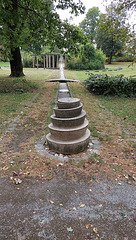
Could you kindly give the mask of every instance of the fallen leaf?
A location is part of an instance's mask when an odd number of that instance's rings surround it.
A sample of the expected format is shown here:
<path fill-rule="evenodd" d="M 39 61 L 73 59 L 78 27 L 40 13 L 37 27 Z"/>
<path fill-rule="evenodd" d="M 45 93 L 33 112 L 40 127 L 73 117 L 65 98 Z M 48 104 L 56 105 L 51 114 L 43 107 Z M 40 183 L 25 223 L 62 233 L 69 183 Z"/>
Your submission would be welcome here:
<path fill-rule="evenodd" d="M 65 163 L 61 163 L 57 164 L 57 167 L 65 165 L 63 164 Z"/>
<path fill-rule="evenodd" d="M 63 206 L 63 204 L 60 204 L 60 206 Z"/>
<path fill-rule="evenodd" d="M 13 176 L 18 176 L 18 175 L 15 171 L 11 172 L 13 173 Z"/>
<path fill-rule="evenodd" d="M 80 206 L 82 209 L 85 205 L 86 204 L 81 204 Z"/>
<path fill-rule="evenodd" d="M 72 232 L 74 230 L 71 228 L 72 227 L 68 228 L 67 229 L 68 232 Z"/>
<path fill-rule="evenodd" d="M 67 209 L 65 213 L 67 213 L 71 210 L 69 208 L 68 211 Z"/>
<path fill-rule="evenodd" d="M 112 190 L 111 189 L 108 185 L 107 188 L 108 190 Z"/>
<path fill-rule="evenodd" d="M 54 202 L 50 200 L 50 203 L 53 204 L 54 204 Z"/>
<path fill-rule="evenodd" d="M 86 225 L 86 229 L 90 228 L 89 227 L 89 225 Z"/>
<path fill-rule="evenodd" d="M 74 206 L 73 209 L 74 210 L 76 211 L 76 208 Z"/>
<path fill-rule="evenodd" d="M 44 224 L 45 222 L 45 220 L 43 220 L 42 219 L 41 224 Z"/>
<path fill-rule="evenodd" d="M 102 204 L 100 204 L 99 207 L 102 207 Z"/>
<path fill-rule="evenodd" d="M 16 185 L 19 184 L 23 183 L 22 182 L 22 180 L 18 178 L 15 178 L 14 180 Z"/>
<path fill-rule="evenodd" d="M 122 185 L 122 183 L 118 182 L 118 185 Z"/>
<path fill-rule="evenodd" d="M 130 185 L 133 183 L 129 181 L 126 183 Z"/>
<path fill-rule="evenodd" d="M 93 228 L 93 232 L 95 233 L 99 233 L 98 232 L 97 228 Z"/>
<path fill-rule="evenodd" d="M 121 213 L 122 217 L 125 218 L 128 216 L 124 213 Z"/>

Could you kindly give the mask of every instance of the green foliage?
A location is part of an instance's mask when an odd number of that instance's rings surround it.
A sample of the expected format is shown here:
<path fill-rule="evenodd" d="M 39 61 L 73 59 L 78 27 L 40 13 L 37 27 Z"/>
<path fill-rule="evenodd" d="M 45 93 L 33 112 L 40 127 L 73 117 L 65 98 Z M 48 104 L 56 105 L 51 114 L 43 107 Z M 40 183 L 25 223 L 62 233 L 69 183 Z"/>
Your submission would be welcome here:
<path fill-rule="evenodd" d="M 23 67 L 29 68 L 33 67 L 33 58 L 32 53 L 31 53 L 24 51 L 22 52 L 21 53 L 22 57 Z"/>
<path fill-rule="evenodd" d="M 99 48 L 101 48 L 106 55 L 108 59 L 108 63 L 111 63 L 112 57 L 123 51 L 123 49 L 126 44 L 126 43 L 130 37 L 129 34 L 129 26 L 125 24 L 126 19 L 126 15 L 125 12 L 119 13 L 118 13 L 116 5 L 113 2 L 107 9 L 107 13 L 101 15 L 100 22 L 98 27 L 96 40 L 98 49 Z"/>
<path fill-rule="evenodd" d="M 79 52 L 77 56 L 70 56 L 70 58 L 68 60 L 67 67 L 71 69 L 81 70 L 85 69 L 83 70 L 102 69 L 104 68 L 105 56 L 102 52 L 103 51 L 95 49 L 93 45 L 92 44 L 88 44 L 86 45 L 81 45 L 80 48 Z"/>
<path fill-rule="evenodd" d="M 85 19 L 81 22 L 79 26 L 80 28 L 88 38 L 89 39 L 90 39 L 92 43 L 95 39 L 96 33 L 96 29 L 99 22 L 100 12 L 98 7 L 92 7 L 94 8 L 90 8 L 87 13 Z"/>
<path fill-rule="evenodd" d="M 99 74 L 97 75 L 90 73 L 88 73 L 89 77 L 86 81 L 85 79 L 85 85 L 88 90 L 93 93 L 97 95 L 103 95 L 107 96 L 107 95 L 127 97 L 132 97 L 136 96 L 136 78 L 130 77 L 125 77 L 122 75 L 113 76 L 103 75 Z"/>
<path fill-rule="evenodd" d="M 28 81 L 24 78 L 18 78 L 16 79 L 10 80 L 6 80 L 0 81 L 0 93 L 21 93 L 32 92 L 37 89 L 38 89 L 38 85 L 35 83 Z"/>

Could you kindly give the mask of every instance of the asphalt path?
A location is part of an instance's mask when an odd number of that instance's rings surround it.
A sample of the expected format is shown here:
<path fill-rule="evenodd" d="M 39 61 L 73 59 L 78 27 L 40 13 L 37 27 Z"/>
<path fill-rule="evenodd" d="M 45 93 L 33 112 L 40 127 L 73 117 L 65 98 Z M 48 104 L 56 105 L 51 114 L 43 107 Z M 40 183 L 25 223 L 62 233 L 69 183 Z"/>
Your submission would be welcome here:
<path fill-rule="evenodd" d="M 47 239 L 54 240 L 79 240 L 100 239 L 109 240 L 113 239 L 122 240 L 135 240 L 136 238 L 136 186 L 135 184 L 129 185 L 125 182 L 110 182 L 107 180 L 94 179 L 85 181 L 82 179 L 75 181 L 67 177 L 58 176 L 54 179 L 50 180 L 35 178 L 23 178 L 21 183 L 17 185 L 13 179 L 5 178 L 0 178 L 0 240 L 43 240 Z"/>

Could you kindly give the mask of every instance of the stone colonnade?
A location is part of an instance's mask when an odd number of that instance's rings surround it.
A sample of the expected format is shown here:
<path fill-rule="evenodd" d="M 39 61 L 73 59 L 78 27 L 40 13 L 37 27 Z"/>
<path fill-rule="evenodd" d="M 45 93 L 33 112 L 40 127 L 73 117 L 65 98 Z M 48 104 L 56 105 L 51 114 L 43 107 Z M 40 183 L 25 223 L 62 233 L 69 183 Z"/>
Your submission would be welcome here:
<path fill-rule="evenodd" d="M 43 68 L 46 69 L 52 69 L 50 68 L 54 69 L 59 68 L 60 55 L 58 54 L 44 54 L 40 55 L 34 55 L 33 58 L 33 67 L 34 69 L 36 65 L 37 69 L 39 68 L 39 62 L 38 57 L 40 57 L 38 56 L 43 57 Z M 66 69 L 66 55 L 64 60 L 65 66 Z M 36 64 L 35 61 L 35 56 L 36 58 Z"/>

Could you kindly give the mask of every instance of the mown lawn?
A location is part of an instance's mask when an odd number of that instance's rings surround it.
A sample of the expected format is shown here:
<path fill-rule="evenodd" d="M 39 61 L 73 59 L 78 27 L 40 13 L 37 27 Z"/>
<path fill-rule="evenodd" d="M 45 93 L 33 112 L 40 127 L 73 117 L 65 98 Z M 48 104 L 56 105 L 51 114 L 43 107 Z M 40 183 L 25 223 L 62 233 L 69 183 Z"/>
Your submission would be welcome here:
<path fill-rule="evenodd" d="M 136 76 L 136 63 L 132 64 L 133 63 L 124 62 L 126 63 L 120 63 L 116 62 L 109 65 L 105 65 L 105 69 L 103 70 L 94 70 L 88 71 L 94 74 L 106 74 L 111 76 L 118 75 L 122 74 L 127 77 L 130 76 Z M 71 73 L 74 79 L 79 79 L 77 80 L 84 81 L 86 78 L 87 80 L 87 71 L 78 71 L 70 70 Z M 67 78 L 71 78 L 70 73 L 69 73 L 66 71 Z"/>

